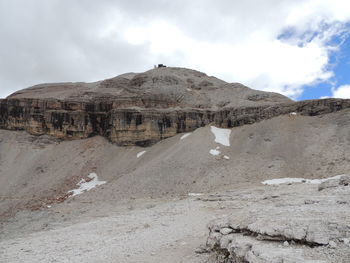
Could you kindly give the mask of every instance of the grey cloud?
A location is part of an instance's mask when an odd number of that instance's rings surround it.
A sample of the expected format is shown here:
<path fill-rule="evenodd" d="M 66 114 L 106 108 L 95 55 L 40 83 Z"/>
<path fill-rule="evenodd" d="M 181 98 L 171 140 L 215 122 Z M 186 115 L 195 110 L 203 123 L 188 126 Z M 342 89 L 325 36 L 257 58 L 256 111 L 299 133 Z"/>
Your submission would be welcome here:
<path fill-rule="evenodd" d="M 18 89 L 23 88 L 31 85 L 44 82 L 71 81 L 91 81 L 114 76 L 120 73 L 133 70 L 138 71 L 145 70 L 145 65 L 149 65 L 152 58 L 146 56 L 146 47 L 129 45 L 117 35 L 112 38 L 97 37 L 98 31 L 104 24 L 112 7 L 107 1 L 103 8 L 90 1 L 4 1 L 0 3 L 0 29 L 1 43 L 0 54 L 1 58 L 0 65 L 0 98 Z"/>
<path fill-rule="evenodd" d="M 114 76 L 129 71 L 143 71 L 152 67 L 156 63 L 167 63 L 178 66 L 186 66 L 186 57 L 179 51 L 170 55 L 152 53 L 148 43 L 137 45 L 131 45 L 121 36 L 122 29 L 128 26 L 142 26 L 156 19 L 163 20 L 178 27 L 183 33 L 198 42 L 215 43 L 242 43 L 250 38 L 252 32 L 268 32 L 274 35 L 281 33 L 280 21 L 284 20 L 291 8 L 297 6 L 306 0 L 250 0 L 242 1 L 222 0 L 218 1 L 206 0 L 179 0 L 175 1 L 163 0 L 151 0 L 145 1 L 131 0 L 0 0 L 0 97 L 7 95 L 15 90 L 39 83 L 46 82 L 69 81 L 92 81 Z M 107 34 L 102 33 L 109 30 L 108 26 L 112 26 L 112 30 Z"/>

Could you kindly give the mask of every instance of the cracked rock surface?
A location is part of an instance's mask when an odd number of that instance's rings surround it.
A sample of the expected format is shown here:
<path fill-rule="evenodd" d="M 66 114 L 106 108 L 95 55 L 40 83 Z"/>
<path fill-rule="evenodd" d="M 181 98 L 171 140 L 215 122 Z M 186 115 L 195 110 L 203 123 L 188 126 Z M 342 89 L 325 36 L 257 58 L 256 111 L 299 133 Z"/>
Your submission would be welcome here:
<path fill-rule="evenodd" d="M 339 179 L 329 180 L 320 185 L 298 184 L 267 186 L 269 192 L 247 192 L 240 201 L 227 194 L 226 201 L 232 205 L 237 202 L 242 203 L 242 207 L 233 209 L 228 215 L 221 219 L 212 221 L 209 225 L 210 232 L 207 242 L 208 249 L 215 255 L 212 262 L 264 262 L 268 263 L 275 262 L 350 262 L 350 248 L 348 244 L 350 237 L 350 188 L 347 183 L 350 177 L 349 175 L 345 175 Z"/>

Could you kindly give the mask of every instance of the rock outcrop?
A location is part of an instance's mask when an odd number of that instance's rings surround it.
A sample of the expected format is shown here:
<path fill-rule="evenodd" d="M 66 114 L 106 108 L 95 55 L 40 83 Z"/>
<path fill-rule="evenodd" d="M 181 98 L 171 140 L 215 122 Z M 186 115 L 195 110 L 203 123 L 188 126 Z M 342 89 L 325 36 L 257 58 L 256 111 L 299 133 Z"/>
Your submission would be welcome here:
<path fill-rule="evenodd" d="M 207 243 L 206 251 L 211 251 L 215 256 L 215 262 L 252 262 L 264 262 L 268 263 L 275 262 L 336 262 L 340 259 L 347 263 L 350 259 L 350 249 L 349 245 L 350 235 L 350 227 L 348 222 L 349 212 L 347 208 L 350 202 L 350 189 L 348 185 L 349 175 L 345 175 L 340 178 L 326 181 L 319 185 L 305 184 L 296 184 L 273 186 L 268 186 L 266 192 L 253 190 L 240 198 L 246 202 L 246 206 L 219 220 L 215 220 L 208 225 L 210 232 Z M 223 201 L 228 201 L 230 195 L 226 195 Z M 250 200 L 251 204 L 247 205 Z"/>
<path fill-rule="evenodd" d="M 254 90 L 237 83 L 230 84 L 218 79 L 193 70 L 177 68 L 159 68 L 139 74 L 129 73 L 110 79 L 93 83 L 77 83 L 43 84 L 19 91 L 0 101 L 0 129 L 23 130 L 35 135 L 41 135 L 45 134 L 64 139 L 74 139 L 85 138 L 97 135 L 101 135 L 120 145 L 133 145 L 146 146 L 181 132 L 187 132 L 214 122 L 217 126 L 226 127 L 233 127 L 253 123 L 258 121 L 293 112 L 304 115 L 316 115 L 328 113 L 350 107 L 350 100 L 331 99 L 294 102 L 279 94 Z"/>

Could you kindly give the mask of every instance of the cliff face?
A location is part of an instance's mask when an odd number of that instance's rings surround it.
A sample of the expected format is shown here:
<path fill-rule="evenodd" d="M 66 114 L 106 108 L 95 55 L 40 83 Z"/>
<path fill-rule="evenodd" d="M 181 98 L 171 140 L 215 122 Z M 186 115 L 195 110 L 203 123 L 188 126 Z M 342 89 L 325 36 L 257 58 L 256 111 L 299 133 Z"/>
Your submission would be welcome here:
<path fill-rule="evenodd" d="M 90 137 L 98 134 L 106 137 L 112 141 L 120 145 L 135 145 L 145 146 L 160 140 L 174 135 L 180 132 L 191 131 L 208 123 L 213 120 L 213 113 L 209 111 L 189 110 L 170 110 L 117 108 L 113 107 L 113 103 L 107 102 L 90 103 L 82 102 L 69 102 L 54 100 L 22 99 L 7 99 L 1 101 L 0 112 L 0 128 L 14 130 L 25 130 L 34 135 L 41 135 L 46 134 L 65 139 L 78 139 Z"/>
<path fill-rule="evenodd" d="M 98 134 L 106 137 L 111 141 L 120 145 L 133 145 L 146 146 L 165 138 L 173 136 L 178 133 L 192 131 L 197 128 L 212 123 L 222 127 L 233 127 L 251 123 L 283 114 L 294 112 L 304 115 L 316 115 L 333 112 L 350 107 L 350 100 L 331 99 L 294 102 L 279 94 L 257 91 L 236 83 L 230 84 L 196 71 L 176 68 L 161 68 L 138 74 L 125 74 L 115 78 L 93 83 L 77 83 L 45 84 L 36 86 L 17 92 L 5 99 L 0 101 L 0 129 L 23 130 L 35 135 L 41 135 L 46 134 L 64 139 L 77 139 L 90 137 Z"/>

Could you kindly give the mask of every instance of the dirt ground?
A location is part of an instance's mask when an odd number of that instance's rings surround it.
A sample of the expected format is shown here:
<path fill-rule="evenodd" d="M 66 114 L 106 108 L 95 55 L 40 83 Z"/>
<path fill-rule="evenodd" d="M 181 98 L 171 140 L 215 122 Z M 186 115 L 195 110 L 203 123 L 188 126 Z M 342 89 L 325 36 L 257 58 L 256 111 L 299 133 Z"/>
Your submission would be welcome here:
<path fill-rule="evenodd" d="M 237 185 L 224 191 L 192 196 L 186 196 L 170 199 L 131 199 L 122 201 L 116 200 L 96 200 L 90 194 L 99 188 L 38 211 L 22 211 L 15 216 L 2 221 L 0 235 L 0 262 L 140 262 L 207 263 L 218 262 L 214 253 L 198 253 L 200 247 L 206 244 L 209 234 L 208 226 L 229 219 L 231 223 L 249 221 L 251 216 L 257 216 L 262 223 L 260 232 L 270 225 L 276 229 L 280 228 L 277 215 L 291 212 L 295 219 L 301 217 L 312 220 L 312 224 L 326 223 L 326 225 L 338 225 L 337 229 L 343 228 L 342 236 L 337 236 L 320 227 L 316 238 L 329 234 L 337 242 L 335 247 L 325 246 L 310 246 L 302 243 L 290 244 L 286 249 L 284 241 L 257 241 L 267 243 L 272 250 L 286 250 L 282 255 L 297 253 L 306 256 L 312 262 L 334 263 L 339 262 L 350 262 L 350 244 L 344 241 L 350 239 L 350 231 L 346 227 L 346 219 L 350 216 L 348 206 L 350 191 L 349 186 L 345 186 L 340 190 L 329 190 L 317 191 L 317 185 L 301 183 L 276 186 L 260 185 Z M 307 262 L 291 260 L 287 262 Z M 247 219 L 241 218 L 244 213 Z M 316 213 L 320 217 L 313 217 Z"/>
<path fill-rule="evenodd" d="M 90 202 L 79 200 L 79 197 L 75 197 L 63 203 L 54 205 L 50 208 L 32 212 L 26 211 L 17 214 L 14 218 L 2 223 L 0 249 L 0 262 L 7 262 L 206 262 L 208 255 L 195 253 L 196 248 L 205 243 L 208 234 L 207 223 L 216 218 L 224 212 L 220 202 L 204 202 L 196 201 L 196 197 L 177 198 L 173 200 L 156 199 L 132 200 L 121 202 L 117 200 L 99 201 L 91 200 Z"/>

